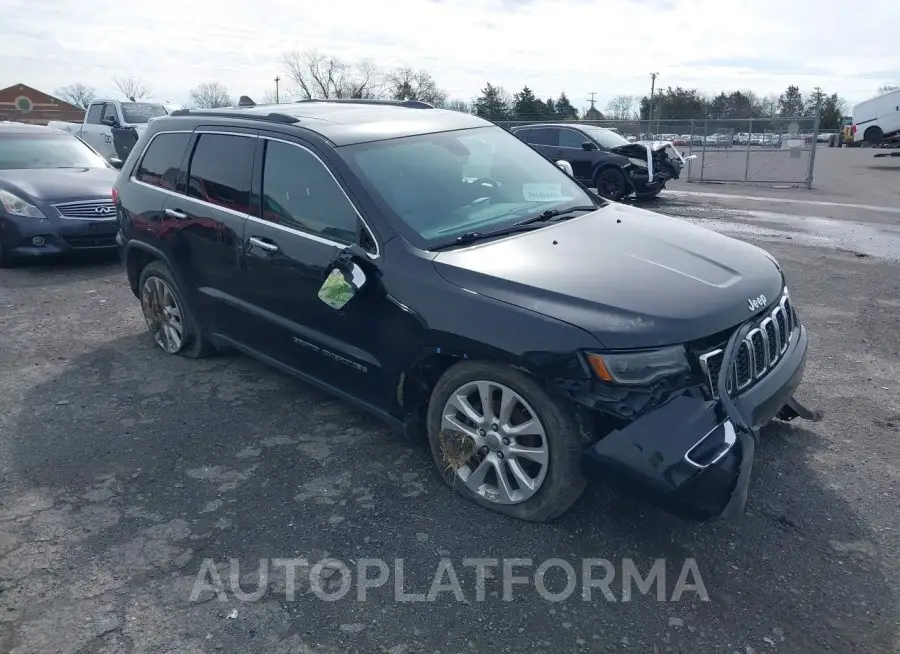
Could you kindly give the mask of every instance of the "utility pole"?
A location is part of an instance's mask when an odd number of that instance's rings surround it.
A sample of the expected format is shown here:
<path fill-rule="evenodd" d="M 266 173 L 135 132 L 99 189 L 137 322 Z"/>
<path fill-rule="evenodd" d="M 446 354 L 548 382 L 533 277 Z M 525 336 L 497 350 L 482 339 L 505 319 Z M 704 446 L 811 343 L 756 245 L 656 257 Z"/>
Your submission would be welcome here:
<path fill-rule="evenodd" d="M 279 88 L 280 76 L 275 76 L 274 80 L 276 87 L 276 104 L 280 104 Z"/>
<path fill-rule="evenodd" d="M 590 105 L 589 114 L 590 114 L 592 118 L 595 114 L 595 102 L 594 97 L 596 94 L 596 92 L 590 92 L 589 95 L 591 96 L 589 100 L 590 101 Z"/>
<path fill-rule="evenodd" d="M 652 121 L 653 117 L 654 101 L 655 83 L 658 73 L 655 72 L 650 74 L 651 76 L 651 88 L 650 101 L 648 111 L 648 133 L 652 128 Z"/>

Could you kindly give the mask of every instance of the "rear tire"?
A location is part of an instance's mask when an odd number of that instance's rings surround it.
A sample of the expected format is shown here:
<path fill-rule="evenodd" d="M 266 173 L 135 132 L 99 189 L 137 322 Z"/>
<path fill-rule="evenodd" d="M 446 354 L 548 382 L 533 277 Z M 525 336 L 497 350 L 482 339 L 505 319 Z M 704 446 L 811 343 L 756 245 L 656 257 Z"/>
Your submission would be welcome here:
<path fill-rule="evenodd" d="M 622 200 L 630 191 L 624 174 L 619 168 L 605 168 L 598 171 L 595 177 L 595 185 L 599 195 L 609 200 L 618 201 Z"/>
<path fill-rule="evenodd" d="M 216 353 L 216 347 L 204 337 L 191 309 L 188 305 L 169 268 L 161 261 L 154 261 L 147 264 L 141 272 L 138 286 L 142 309 L 150 332 L 154 337 L 156 344 L 165 352 L 191 358 L 205 358 Z"/>
<path fill-rule="evenodd" d="M 864 134 L 864 141 L 873 145 L 877 145 L 882 143 L 884 139 L 884 135 L 882 129 L 879 127 L 875 126 L 867 129 Z"/>
<path fill-rule="evenodd" d="M 586 482 L 580 465 L 584 446 L 575 418 L 566 408 L 547 394 L 535 380 L 525 373 L 506 366 L 480 362 L 464 361 L 448 369 L 434 387 L 428 407 L 427 420 L 428 438 L 433 460 L 443 481 L 473 503 L 501 514 L 527 521 L 540 522 L 551 520 L 565 513 L 583 492 Z M 485 394 L 483 389 L 488 389 L 490 409 L 486 410 L 478 398 Z M 466 428 L 466 432 L 450 427 L 446 416 L 451 416 L 454 423 Z M 460 400 L 468 390 L 475 389 L 470 403 Z M 464 415 L 480 416 L 479 420 L 461 422 Z M 459 413 L 457 408 L 462 405 L 473 410 Z M 503 406 L 510 407 L 504 416 Z M 476 436 L 485 444 L 479 446 Z M 541 457 L 546 464 L 536 463 Z M 499 481 L 502 473 L 506 483 Z"/>

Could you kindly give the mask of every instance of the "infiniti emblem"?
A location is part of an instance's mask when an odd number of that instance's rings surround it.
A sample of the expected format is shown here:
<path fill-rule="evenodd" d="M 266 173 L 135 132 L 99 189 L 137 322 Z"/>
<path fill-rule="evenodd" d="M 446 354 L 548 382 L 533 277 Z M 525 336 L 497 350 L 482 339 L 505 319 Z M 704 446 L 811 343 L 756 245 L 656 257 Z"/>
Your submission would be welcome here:
<path fill-rule="evenodd" d="M 101 215 L 107 215 L 111 214 L 115 212 L 115 208 L 111 206 L 98 206 L 94 208 L 94 212 Z"/>

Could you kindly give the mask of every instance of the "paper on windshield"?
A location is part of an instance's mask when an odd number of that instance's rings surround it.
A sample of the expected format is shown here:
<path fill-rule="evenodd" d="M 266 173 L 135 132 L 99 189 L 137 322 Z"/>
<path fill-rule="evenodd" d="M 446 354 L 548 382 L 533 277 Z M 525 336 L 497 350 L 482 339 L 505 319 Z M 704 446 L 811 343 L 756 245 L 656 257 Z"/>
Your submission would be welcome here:
<path fill-rule="evenodd" d="M 562 186 L 559 184 L 549 184 L 527 183 L 523 185 L 523 196 L 526 201 L 533 202 L 539 202 L 560 201 L 572 199 L 562 194 Z"/>

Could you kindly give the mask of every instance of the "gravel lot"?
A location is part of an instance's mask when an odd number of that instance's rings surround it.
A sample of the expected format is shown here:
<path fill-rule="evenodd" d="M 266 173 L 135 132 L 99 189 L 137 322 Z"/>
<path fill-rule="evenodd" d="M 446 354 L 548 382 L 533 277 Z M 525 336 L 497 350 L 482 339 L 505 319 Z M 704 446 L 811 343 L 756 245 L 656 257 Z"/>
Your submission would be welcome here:
<path fill-rule="evenodd" d="M 770 237 L 760 243 L 777 256 L 788 273 L 795 302 L 810 331 L 812 352 L 800 398 L 827 413 L 823 423 L 775 424 L 765 431 L 746 517 L 703 525 L 680 521 L 599 486 L 590 488 L 569 514 L 549 525 L 524 524 L 489 514 L 452 495 L 435 476 L 425 447 L 404 442 L 367 416 L 238 354 L 196 362 L 167 356 L 153 346 L 117 261 L 34 264 L 0 273 L 0 652 L 418 652 L 560 652 L 595 651 L 688 652 L 887 652 L 900 650 L 900 510 L 900 339 L 900 281 L 897 265 L 879 257 Z M 499 569 L 484 582 L 485 596 L 478 597 L 470 558 L 526 558 L 538 564 L 558 556 L 578 570 L 578 590 L 563 602 L 548 602 L 530 585 L 519 586 L 506 602 Z M 339 601 L 325 601 L 309 591 L 309 575 L 301 568 L 290 585 L 282 568 L 272 568 L 260 599 L 239 601 L 229 581 L 229 559 L 238 559 L 244 592 L 256 589 L 258 560 L 304 558 L 311 564 L 331 556 L 351 567 L 353 590 Z M 677 602 L 633 589 L 630 601 L 623 601 L 623 559 L 630 559 L 644 577 L 657 558 L 666 560 L 665 598 L 670 599 L 686 560 L 694 559 L 709 600 L 687 590 Z M 425 602 L 396 601 L 394 560 L 403 558 L 404 592 L 426 594 L 442 557 L 450 560 L 463 590 L 462 602 L 449 591 Z M 582 599 L 581 560 L 603 557 L 615 568 L 610 601 L 595 589 L 592 601 Z M 358 602 L 355 563 L 365 558 L 383 559 L 391 566 L 390 581 Z M 199 573 L 211 580 L 210 559 L 226 584 L 223 602 L 211 591 L 190 600 Z M 702 217 L 732 222 L 735 216 L 709 208 Z M 692 215 L 691 205 L 672 202 L 670 213 Z M 560 579 L 550 572 L 546 586 L 557 590 Z"/>

